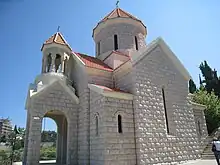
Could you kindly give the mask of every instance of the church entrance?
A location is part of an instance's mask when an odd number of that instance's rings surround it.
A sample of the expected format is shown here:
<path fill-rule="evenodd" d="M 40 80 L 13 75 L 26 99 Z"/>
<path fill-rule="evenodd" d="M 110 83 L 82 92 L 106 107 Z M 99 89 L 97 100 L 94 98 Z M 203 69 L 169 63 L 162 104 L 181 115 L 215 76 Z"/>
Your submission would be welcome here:
<path fill-rule="evenodd" d="M 41 137 L 40 156 L 40 164 L 51 164 L 62 165 L 66 165 L 67 159 L 67 135 L 68 123 L 66 118 L 63 112 L 54 110 L 52 111 L 47 112 L 42 120 L 42 128 Z M 53 127 L 51 122 L 46 122 L 52 119 L 53 120 L 57 129 L 57 131 L 48 131 L 48 127 L 49 128 Z M 51 124 L 49 125 L 46 124 Z"/>

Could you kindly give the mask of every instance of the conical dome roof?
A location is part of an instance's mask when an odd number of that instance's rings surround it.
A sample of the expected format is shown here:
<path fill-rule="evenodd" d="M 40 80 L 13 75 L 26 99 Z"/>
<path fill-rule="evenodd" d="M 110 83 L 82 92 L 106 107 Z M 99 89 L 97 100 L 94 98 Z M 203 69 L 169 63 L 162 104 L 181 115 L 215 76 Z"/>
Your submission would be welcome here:
<path fill-rule="evenodd" d="M 94 31 L 99 25 L 100 24 L 106 21 L 117 18 L 125 18 L 132 19 L 139 22 L 143 25 L 144 28 L 146 28 L 146 27 L 143 22 L 134 16 L 125 11 L 118 7 L 117 7 L 101 20 L 93 30 L 93 34 L 94 32 Z"/>

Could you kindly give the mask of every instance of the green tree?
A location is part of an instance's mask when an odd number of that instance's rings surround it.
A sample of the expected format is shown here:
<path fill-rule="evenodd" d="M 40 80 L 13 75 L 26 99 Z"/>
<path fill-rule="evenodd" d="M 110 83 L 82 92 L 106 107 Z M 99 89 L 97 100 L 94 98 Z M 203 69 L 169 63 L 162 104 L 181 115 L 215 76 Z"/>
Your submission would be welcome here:
<path fill-rule="evenodd" d="M 42 131 L 41 136 L 41 141 L 44 142 L 56 142 L 57 134 L 55 131 Z"/>
<path fill-rule="evenodd" d="M 192 99 L 193 99 L 194 102 L 205 105 L 206 107 L 205 111 L 204 112 L 205 114 L 208 131 L 209 134 L 213 132 L 214 130 L 220 126 L 220 101 L 218 97 L 213 93 L 215 92 L 207 92 L 204 88 L 195 92 Z"/>
<path fill-rule="evenodd" d="M 200 76 L 200 85 L 204 87 L 208 93 L 214 92 L 216 96 L 217 95 L 220 99 L 220 79 L 217 74 L 217 72 L 214 68 L 214 70 L 208 65 L 207 61 L 205 61 L 201 63 L 199 67 L 201 71 L 202 75 L 204 79 L 202 80 Z"/>
<path fill-rule="evenodd" d="M 190 93 L 194 93 L 197 89 L 195 84 L 193 80 L 191 78 L 189 81 L 189 91 Z"/>
<path fill-rule="evenodd" d="M 6 143 L 7 140 L 6 135 L 1 135 L 0 139 L 0 143 Z"/>

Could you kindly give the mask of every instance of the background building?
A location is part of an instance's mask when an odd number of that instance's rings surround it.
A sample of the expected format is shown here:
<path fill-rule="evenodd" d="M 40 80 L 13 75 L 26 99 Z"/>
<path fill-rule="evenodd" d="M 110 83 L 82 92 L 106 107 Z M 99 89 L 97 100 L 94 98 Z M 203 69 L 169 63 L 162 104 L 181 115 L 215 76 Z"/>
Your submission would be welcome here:
<path fill-rule="evenodd" d="M 11 121 L 7 118 L 5 119 L 0 119 L 0 135 L 7 134 L 11 132 L 12 130 L 12 126 Z"/>

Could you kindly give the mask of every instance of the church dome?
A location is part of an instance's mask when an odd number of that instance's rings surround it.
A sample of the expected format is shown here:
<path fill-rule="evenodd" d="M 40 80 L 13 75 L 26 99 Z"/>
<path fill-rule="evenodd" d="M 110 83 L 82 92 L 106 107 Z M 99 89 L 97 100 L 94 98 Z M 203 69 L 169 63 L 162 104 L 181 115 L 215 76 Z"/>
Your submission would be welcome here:
<path fill-rule="evenodd" d="M 101 20 L 93 30 L 93 38 L 95 42 L 96 46 L 96 57 L 100 58 L 102 60 L 106 58 L 110 51 L 118 51 L 123 53 L 127 55 L 134 51 L 139 51 L 137 50 L 144 48 L 142 47 L 146 47 L 146 43 L 145 39 L 147 34 L 147 30 L 146 27 L 142 21 L 125 11 L 118 7 L 117 7 Z"/>
<path fill-rule="evenodd" d="M 133 20 L 138 22 L 143 26 L 145 33 L 145 35 L 147 35 L 147 31 L 146 27 L 143 22 L 134 16 L 125 11 L 118 7 L 116 8 L 112 11 L 99 22 L 98 23 L 94 29 L 93 30 L 93 37 L 96 30 L 99 26 L 100 25 L 103 23 L 103 24 L 107 22 L 106 21 L 110 20 L 114 20 L 118 18 L 120 19 L 120 18 L 124 19 Z"/>

